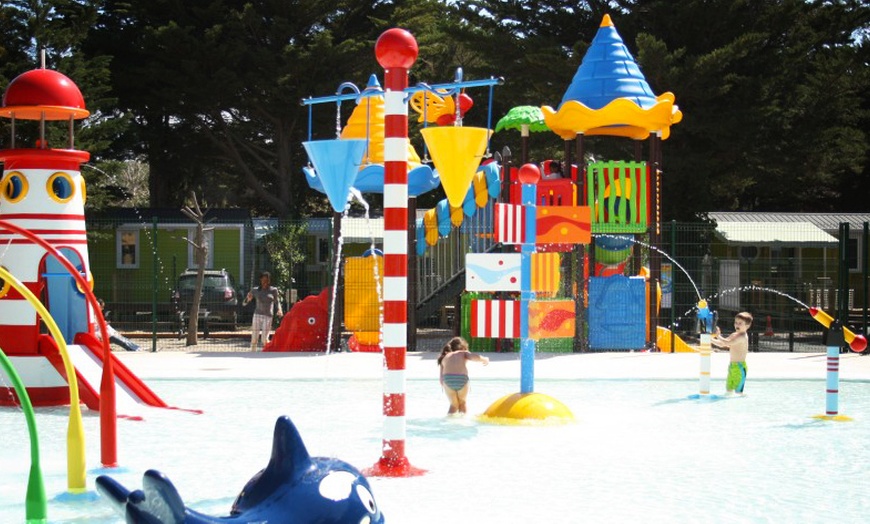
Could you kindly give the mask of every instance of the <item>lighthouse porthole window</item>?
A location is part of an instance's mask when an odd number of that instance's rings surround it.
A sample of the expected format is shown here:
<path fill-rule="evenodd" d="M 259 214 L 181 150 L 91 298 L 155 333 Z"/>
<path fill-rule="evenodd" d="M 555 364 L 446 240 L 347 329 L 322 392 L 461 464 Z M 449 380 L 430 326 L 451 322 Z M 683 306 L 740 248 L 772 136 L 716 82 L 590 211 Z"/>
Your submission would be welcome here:
<path fill-rule="evenodd" d="M 94 286 L 94 281 L 93 276 L 90 271 L 85 272 L 81 272 L 81 268 L 78 268 L 81 275 L 87 283 L 90 290 L 92 291 Z M 73 279 L 75 290 L 79 295 L 85 295 L 85 290 L 81 287 L 76 279 Z"/>
<path fill-rule="evenodd" d="M 0 298 L 2 298 L 6 296 L 10 290 L 11 288 L 11 283 L 7 281 L 4 279 L 0 279 Z M 5 269 L 6 269 L 5 266 L 1 266 Z"/>
<path fill-rule="evenodd" d="M 71 176 L 64 172 L 58 172 L 49 177 L 47 184 L 47 191 L 50 197 L 59 203 L 67 203 L 73 198 L 75 191 L 75 187 Z"/>
<path fill-rule="evenodd" d="M 4 198 L 11 203 L 15 203 L 20 201 L 26 196 L 29 186 L 26 178 L 21 172 L 13 171 L 7 174 L 0 184 L 0 188 L 2 188 L 2 193 Z"/>
<path fill-rule="evenodd" d="M 80 187 L 82 198 L 82 202 L 84 205 L 87 201 L 87 195 L 86 184 L 83 176 L 80 181 Z"/>

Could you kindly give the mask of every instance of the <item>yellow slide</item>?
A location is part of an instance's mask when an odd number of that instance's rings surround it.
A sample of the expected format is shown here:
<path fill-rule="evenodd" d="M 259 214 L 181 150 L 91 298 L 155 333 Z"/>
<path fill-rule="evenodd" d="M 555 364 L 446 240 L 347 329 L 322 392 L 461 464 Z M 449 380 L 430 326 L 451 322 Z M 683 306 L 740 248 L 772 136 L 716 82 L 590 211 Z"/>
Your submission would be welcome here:
<path fill-rule="evenodd" d="M 661 352 L 671 353 L 672 352 L 697 352 L 697 350 L 690 346 L 677 335 L 673 333 L 674 348 L 671 347 L 671 338 L 672 334 L 670 330 L 664 327 L 658 326 L 657 329 L 657 345 Z"/>

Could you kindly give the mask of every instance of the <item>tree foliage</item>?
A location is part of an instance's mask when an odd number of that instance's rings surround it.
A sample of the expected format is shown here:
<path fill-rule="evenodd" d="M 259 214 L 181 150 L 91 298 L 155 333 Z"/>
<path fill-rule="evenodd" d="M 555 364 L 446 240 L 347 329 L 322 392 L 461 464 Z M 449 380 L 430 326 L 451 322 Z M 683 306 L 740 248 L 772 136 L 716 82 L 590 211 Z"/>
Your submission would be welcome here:
<path fill-rule="evenodd" d="M 45 67 L 57 70 L 73 80 L 81 91 L 91 115 L 80 124 L 74 137 L 76 148 L 90 152 L 91 160 L 88 167 L 94 167 L 87 183 L 105 184 L 101 167 L 106 159 L 117 158 L 113 146 L 127 131 L 128 121 L 118 110 L 109 75 L 110 54 L 105 50 L 86 56 L 82 48 L 97 17 L 98 7 L 94 2 L 81 0 L 7 0 L 0 4 L 0 28 L 4 37 L 0 43 L 0 85 L 6 86 L 20 74 L 41 67 L 44 53 Z M 46 137 L 51 147 L 68 147 L 68 130 L 65 122 L 56 123 L 50 122 L 46 126 Z M 16 144 L 32 144 L 39 137 L 38 122 L 19 120 L 16 124 Z M 5 139 L 11 135 L 9 120 L 3 118 L 0 122 L 0 131 Z"/>
<path fill-rule="evenodd" d="M 870 190 L 868 142 L 870 7 L 859 0 L 779 0 L 772 2 L 720 0 L 417 0 L 100 0 L 10 0 L 0 4 L 0 82 L 34 66 L 37 48 L 49 47 L 49 65 L 77 80 L 94 115 L 80 130 L 81 148 L 117 161 L 144 158 L 149 164 L 151 205 L 175 207 L 192 190 L 211 206 L 246 206 L 256 214 L 293 217 L 330 213 L 324 197 L 308 189 L 300 170 L 307 161 L 300 143 L 309 138 L 309 115 L 302 98 L 330 94 L 345 80 L 363 85 L 371 73 L 383 76 L 372 51 L 377 37 L 390 26 L 409 28 L 418 41 L 420 56 L 411 71 L 411 82 L 449 82 L 460 66 L 466 79 L 502 76 L 506 82 L 492 92 L 474 91 L 475 106 L 466 118 L 466 125 L 492 125 L 514 105 L 558 106 L 605 13 L 611 17 L 655 93 L 673 92 L 685 117 L 664 143 L 664 219 L 691 219 L 709 210 L 825 211 L 866 209 L 863 196 Z M 590 137 L 586 149 L 597 158 L 623 158 L 634 151 L 630 140 Z M 553 133 L 534 133 L 530 139 L 532 159 L 560 158 L 564 145 Z M 312 109 L 311 132 L 314 139 L 333 137 L 336 113 L 325 105 Z M 493 136 L 493 150 L 520 148 L 519 133 L 506 130 Z M 417 123 L 411 122 L 411 136 L 416 138 Z"/>
<path fill-rule="evenodd" d="M 307 230 L 306 224 L 283 221 L 264 237 L 264 244 L 268 253 L 273 266 L 275 283 L 287 289 L 292 289 L 294 267 L 306 260 L 307 254 L 304 243 Z"/>

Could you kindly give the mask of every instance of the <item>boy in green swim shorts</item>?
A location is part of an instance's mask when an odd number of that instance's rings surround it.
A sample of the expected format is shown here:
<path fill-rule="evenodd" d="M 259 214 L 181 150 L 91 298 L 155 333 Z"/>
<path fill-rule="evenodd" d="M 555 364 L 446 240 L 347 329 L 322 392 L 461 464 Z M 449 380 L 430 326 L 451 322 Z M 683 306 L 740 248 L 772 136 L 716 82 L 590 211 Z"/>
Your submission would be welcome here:
<path fill-rule="evenodd" d="M 466 399 L 469 391 L 468 374 L 466 363 L 469 360 L 480 362 L 486 365 L 490 362 L 488 358 L 469 351 L 467 343 L 462 337 L 454 337 L 444 347 L 437 361 L 440 368 L 440 381 L 444 391 L 450 402 L 450 407 L 447 415 L 466 413 Z"/>
<path fill-rule="evenodd" d="M 712 345 L 718 348 L 727 349 L 730 353 L 730 362 L 726 382 L 726 394 L 731 395 L 735 393 L 743 395 L 747 371 L 746 359 L 749 345 L 748 336 L 748 330 L 751 326 L 753 318 L 749 312 L 740 312 L 735 317 L 734 324 L 735 332 L 726 338 L 722 338 L 720 330 L 717 325 L 714 335 L 711 340 Z"/>

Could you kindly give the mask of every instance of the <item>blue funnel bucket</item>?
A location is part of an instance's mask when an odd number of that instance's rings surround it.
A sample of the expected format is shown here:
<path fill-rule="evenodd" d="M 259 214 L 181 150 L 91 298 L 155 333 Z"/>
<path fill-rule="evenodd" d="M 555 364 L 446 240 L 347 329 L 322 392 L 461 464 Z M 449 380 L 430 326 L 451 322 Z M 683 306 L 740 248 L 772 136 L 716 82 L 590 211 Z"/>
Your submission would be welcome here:
<path fill-rule="evenodd" d="M 302 143 L 322 183 L 323 188 L 334 210 L 339 213 L 343 212 L 347 201 L 350 189 L 353 185 L 368 142 L 364 139 L 333 139 L 331 140 L 309 141 Z"/>

